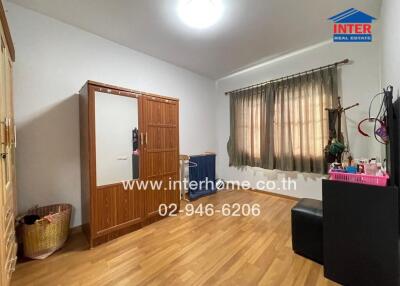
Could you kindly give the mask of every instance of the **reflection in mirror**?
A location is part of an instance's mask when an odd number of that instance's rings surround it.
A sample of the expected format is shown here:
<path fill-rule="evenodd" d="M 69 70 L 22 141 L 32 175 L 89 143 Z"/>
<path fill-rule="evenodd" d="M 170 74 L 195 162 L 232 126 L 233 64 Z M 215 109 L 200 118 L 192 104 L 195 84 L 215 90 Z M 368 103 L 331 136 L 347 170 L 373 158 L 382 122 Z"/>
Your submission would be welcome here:
<path fill-rule="evenodd" d="M 97 185 L 99 186 L 120 183 L 120 182 L 139 178 L 139 165 L 138 102 L 137 98 L 122 96 L 99 92 L 95 92 L 96 150 L 96 165 Z"/>

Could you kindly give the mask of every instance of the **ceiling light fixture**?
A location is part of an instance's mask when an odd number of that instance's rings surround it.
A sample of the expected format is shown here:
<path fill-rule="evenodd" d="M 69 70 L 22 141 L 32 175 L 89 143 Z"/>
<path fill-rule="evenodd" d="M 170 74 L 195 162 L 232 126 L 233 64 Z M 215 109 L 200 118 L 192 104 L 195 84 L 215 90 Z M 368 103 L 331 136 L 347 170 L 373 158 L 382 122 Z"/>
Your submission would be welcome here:
<path fill-rule="evenodd" d="M 198 29 L 202 29 L 207 28 L 213 25 L 221 18 L 223 10 L 222 5 L 220 0 L 181 0 L 179 4 L 178 11 L 180 17 L 183 22 L 190 27 Z"/>

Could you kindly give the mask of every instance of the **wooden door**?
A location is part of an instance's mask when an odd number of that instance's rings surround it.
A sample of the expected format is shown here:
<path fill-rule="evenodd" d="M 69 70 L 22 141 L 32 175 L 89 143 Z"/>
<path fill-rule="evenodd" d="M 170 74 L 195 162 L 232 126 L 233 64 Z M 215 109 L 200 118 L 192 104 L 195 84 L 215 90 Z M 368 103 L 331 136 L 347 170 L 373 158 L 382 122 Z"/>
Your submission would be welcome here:
<path fill-rule="evenodd" d="M 12 63 L 8 56 L 7 51 L 3 44 L 1 55 L 1 78 L 0 82 L 1 102 L 1 128 L 2 126 L 1 135 L 2 133 L 1 159 L 3 196 L 4 211 L 6 212 L 6 218 L 11 220 L 10 216 L 14 215 L 15 209 L 14 201 L 15 175 L 15 146 L 13 105 L 12 96 Z"/>
<path fill-rule="evenodd" d="M 6 214 L 7 212 L 5 204 L 6 198 L 6 184 L 6 166 L 7 134 L 7 125 L 6 114 L 7 114 L 5 93 L 4 68 L 4 54 L 3 43 L 1 40 L 0 59 L 0 233 L 1 231 L 0 240 L 0 268 L 1 266 L 0 275 L 0 284 L 8 285 L 8 269 L 7 260 L 6 262 L 7 255 L 7 251 L 5 246 L 6 242 L 6 236 L 4 235 L 6 230 Z"/>
<path fill-rule="evenodd" d="M 16 142 L 15 133 L 16 133 L 14 117 L 13 98 L 12 93 L 13 95 L 12 85 L 13 87 L 12 78 L 12 64 L 11 60 L 7 54 L 5 54 L 5 90 L 6 106 L 6 110 L 8 134 L 8 147 L 6 151 L 8 155 L 7 158 L 8 185 L 7 194 L 7 199 L 6 204 L 12 209 L 14 214 L 16 213 L 16 187 L 15 164 L 15 152 Z"/>
<path fill-rule="evenodd" d="M 17 246 L 15 242 L 15 234 L 14 219 L 16 211 L 15 196 L 16 192 L 15 188 L 16 184 L 15 178 L 15 150 L 16 144 L 14 123 L 14 119 L 12 95 L 12 63 L 15 59 L 15 52 L 9 29 L 5 15 L 2 2 L 0 2 L 0 62 L 0 284 L 5 286 L 10 284 L 11 276 L 15 268 Z"/>
<path fill-rule="evenodd" d="M 143 116 L 144 136 L 145 140 L 144 149 L 145 158 L 144 165 L 143 180 L 150 182 L 145 192 L 145 209 L 147 217 L 157 217 L 160 203 L 175 204 L 179 207 L 179 188 L 174 182 L 179 182 L 179 103 L 178 101 L 152 97 L 146 97 L 143 101 Z M 162 184 L 161 190 L 155 183 Z"/>
<path fill-rule="evenodd" d="M 15 238 L 14 219 L 16 210 L 15 201 L 15 160 L 15 147 L 16 145 L 14 131 L 15 133 L 12 94 L 12 62 L 7 50 L 2 41 L 0 60 L 0 140 L 1 144 L 0 151 L 0 177 L 1 203 L 0 212 L 2 217 L 0 221 L 1 223 L 1 237 L 0 241 L 2 246 L 1 252 L 2 268 L 5 271 L 3 279 L 5 285 L 7 285 L 15 268 L 16 258 L 16 247 Z"/>
<path fill-rule="evenodd" d="M 11 136 L 12 127 L 11 129 L 12 122 L 11 115 L 11 110 L 12 104 L 10 95 L 8 91 L 9 89 L 7 82 L 8 77 L 7 72 L 7 65 L 8 65 L 5 54 L 5 48 L 3 44 L 1 49 L 0 64 L 0 85 L 1 101 L 0 105 L 1 110 L 0 112 L 1 116 L 2 138 L 1 157 L 2 173 L 3 201 L 5 206 L 8 202 L 12 193 L 12 160 L 11 155 L 12 151 Z M 8 208 L 5 212 L 9 212 Z"/>

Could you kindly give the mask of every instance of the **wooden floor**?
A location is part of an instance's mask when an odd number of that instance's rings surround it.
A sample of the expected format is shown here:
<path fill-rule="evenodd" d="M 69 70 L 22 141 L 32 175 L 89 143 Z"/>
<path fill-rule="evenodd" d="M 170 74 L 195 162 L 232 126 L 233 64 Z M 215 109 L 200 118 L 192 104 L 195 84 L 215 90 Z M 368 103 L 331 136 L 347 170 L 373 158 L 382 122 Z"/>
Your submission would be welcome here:
<path fill-rule="evenodd" d="M 73 235 L 63 250 L 42 261 L 31 261 L 19 264 L 12 280 L 12 285 L 69 285 L 234 285 L 337 285 L 323 278 L 323 267 L 293 253 L 291 247 L 290 209 L 296 203 L 292 200 L 248 191 L 225 191 L 199 200 L 194 203 L 213 203 L 216 209 L 221 208 L 223 203 L 258 203 L 261 207 L 261 215 L 257 217 L 225 217 L 219 214 L 211 217 L 191 217 L 182 215 L 168 218 L 91 250 L 81 233 Z"/>

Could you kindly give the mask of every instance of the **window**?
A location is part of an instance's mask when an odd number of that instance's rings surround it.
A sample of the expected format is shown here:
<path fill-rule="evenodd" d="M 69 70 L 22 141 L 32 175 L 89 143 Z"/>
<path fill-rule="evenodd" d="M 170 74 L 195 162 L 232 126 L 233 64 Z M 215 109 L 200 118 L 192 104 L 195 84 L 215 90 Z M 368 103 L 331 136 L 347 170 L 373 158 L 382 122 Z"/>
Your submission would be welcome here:
<path fill-rule="evenodd" d="M 231 166 L 252 166 L 270 169 L 323 173 L 325 169 L 324 162 L 324 148 L 328 141 L 329 134 L 328 127 L 328 113 L 325 108 L 330 108 L 338 101 L 337 90 L 337 74 L 336 67 L 317 71 L 312 73 L 237 92 L 230 95 L 231 115 L 231 135 L 228 146 Z"/>

